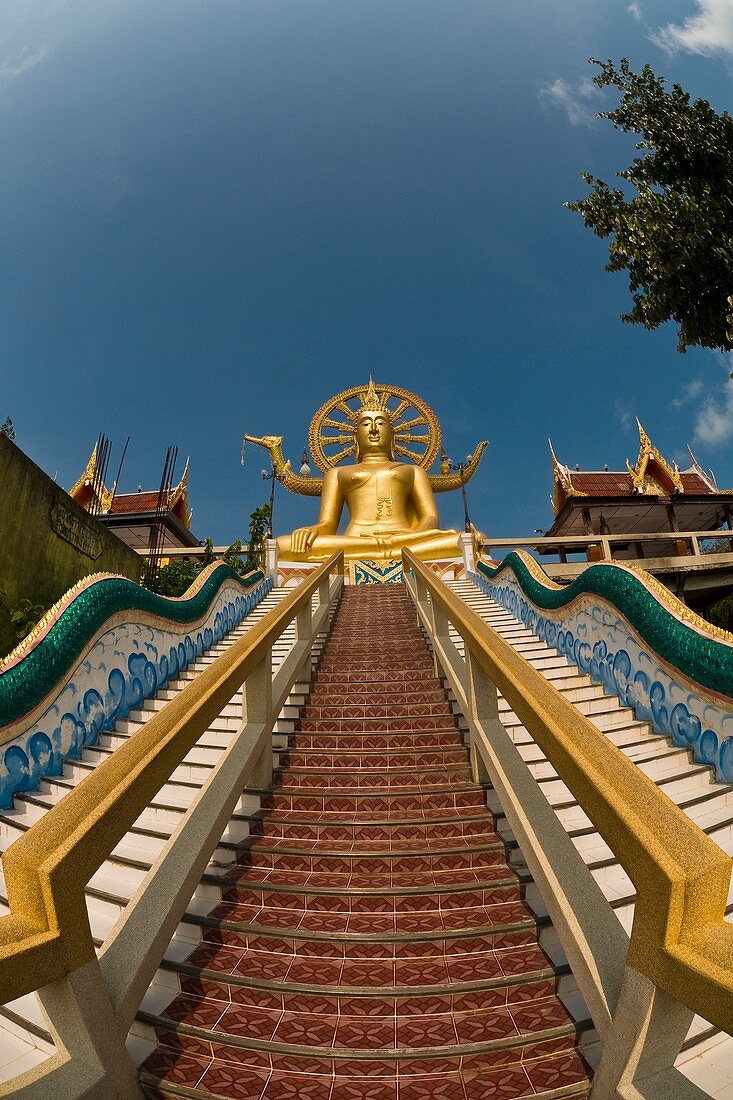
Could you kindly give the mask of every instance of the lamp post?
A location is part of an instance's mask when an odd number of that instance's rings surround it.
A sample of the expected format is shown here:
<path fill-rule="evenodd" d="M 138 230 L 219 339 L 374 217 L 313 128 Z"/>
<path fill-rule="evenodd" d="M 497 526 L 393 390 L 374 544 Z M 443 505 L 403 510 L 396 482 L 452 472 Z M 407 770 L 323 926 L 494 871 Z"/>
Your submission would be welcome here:
<path fill-rule="evenodd" d="M 270 473 L 263 469 L 261 472 L 262 479 L 271 481 L 271 486 L 269 506 L 270 510 L 269 516 L 268 533 L 269 538 L 273 538 L 273 519 L 274 509 L 275 487 L 277 476 L 274 464 L 273 462 Z"/>
<path fill-rule="evenodd" d="M 441 472 L 455 471 L 459 473 L 460 479 L 464 510 L 464 531 L 471 533 L 472 527 L 469 515 L 465 477 L 465 472 L 469 467 L 473 459 L 473 455 L 469 454 L 465 461 L 453 463 L 443 448 L 441 459 Z"/>

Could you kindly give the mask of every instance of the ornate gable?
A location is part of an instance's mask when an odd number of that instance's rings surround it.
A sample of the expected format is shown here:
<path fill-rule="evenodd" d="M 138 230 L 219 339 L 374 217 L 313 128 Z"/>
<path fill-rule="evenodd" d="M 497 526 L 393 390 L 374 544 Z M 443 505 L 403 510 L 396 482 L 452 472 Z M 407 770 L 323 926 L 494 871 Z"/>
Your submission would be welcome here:
<path fill-rule="evenodd" d="M 685 491 L 677 464 L 670 465 L 654 446 L 637 417 L 640 442 L 640 449 L 636 464 L 633 468 L 627 460 L 626 466 L 636 493 L 650 495 L 671 495 Z"/>
<path fill-rule="evenodd" d="M 94 510 L 100 513 L 105 513 L 109 511 L 115 489 L 115 485 L 109 491 L 97 475 L 97 449 L 96 443 L 84 471 L 69 492 L 70 497 L 88 511 Z"/>

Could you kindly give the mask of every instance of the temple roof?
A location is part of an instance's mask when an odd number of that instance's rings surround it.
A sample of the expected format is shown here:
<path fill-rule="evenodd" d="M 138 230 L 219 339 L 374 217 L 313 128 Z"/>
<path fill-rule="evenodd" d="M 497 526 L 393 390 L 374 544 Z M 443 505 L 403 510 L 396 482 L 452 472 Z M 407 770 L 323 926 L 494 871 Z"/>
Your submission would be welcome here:
<path fill-rule="evenodd" d="M 152 515 L 156 512 L 159 496 L 159 490 L 120 494 L 116 492 L 116 483 L 109 490 L 97 476 L 97 450 L 95 446 L 83 473 L 71 489 L 69 495 L 87 510 L 95 510 L 99 516 L 126 514 L 139 516 Z M 190 528 L 192 513 L 189 506 L 188 489 L 189 460 L 187 459 L 182 477 L 177 485 L 171 489 L 165 511 L 174 513 L 186 528 Z"/>
<path fill-rule="evenodd" d="M 571 476 L 572 489 L 567 495 L 616 496 L 634 495 L 638 491 L 630 474 L 624 471 L 572 471 Z M 679 471 L 682 488 L 677 492 L 707 494 L 711 492 L 710 486 L 696 471 Z"/>
<path fill-rule="evenodd" d="M 558 461 L 550 440 L 550 452 L 553 470 L 553 487 L 552 504 L 555 515 L 559 514 L 569 497 L 601 498 L 632 497 L 642 495 L 657 497 L 669 497 L 681 495 L 721 496 L 712 473 L 705 472 L 688 446 L 691 464 L 688 469 L 680 470 L 676 463 L 670 464 L 652 443 L 644 428 L 637 419 L 640 442 L 639 453 L 634 467 L 627 461 L 625 470 L 603 471 L 573 470 Z"/>

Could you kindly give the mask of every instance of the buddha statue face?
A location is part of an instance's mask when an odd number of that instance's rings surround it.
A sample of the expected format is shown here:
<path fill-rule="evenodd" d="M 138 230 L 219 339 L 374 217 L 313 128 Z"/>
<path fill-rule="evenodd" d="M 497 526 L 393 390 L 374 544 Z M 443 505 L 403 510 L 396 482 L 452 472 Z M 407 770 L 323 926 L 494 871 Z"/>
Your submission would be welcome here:
<path fill-rule="evenodd" d="M 359 461 L 371 456 L 381 456 L 394 461 L 394 435 L 392 425 L 388 414 L 381 410 L 375 411 L 363 409 L 359 414 L 357 421 L 355 434 Z"/>

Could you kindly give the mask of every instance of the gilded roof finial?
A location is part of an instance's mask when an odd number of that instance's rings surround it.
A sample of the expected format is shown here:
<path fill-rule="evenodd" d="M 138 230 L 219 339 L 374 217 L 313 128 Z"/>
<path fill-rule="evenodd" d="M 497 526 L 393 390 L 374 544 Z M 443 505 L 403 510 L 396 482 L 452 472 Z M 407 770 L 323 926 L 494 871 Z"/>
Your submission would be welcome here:
<path fill-rule="evenodd" d="M 649 437 L 641 423 L 638 417 L 635 417 L 639 434 L 641 450 L 654 450 L 653 446 Z"/>

